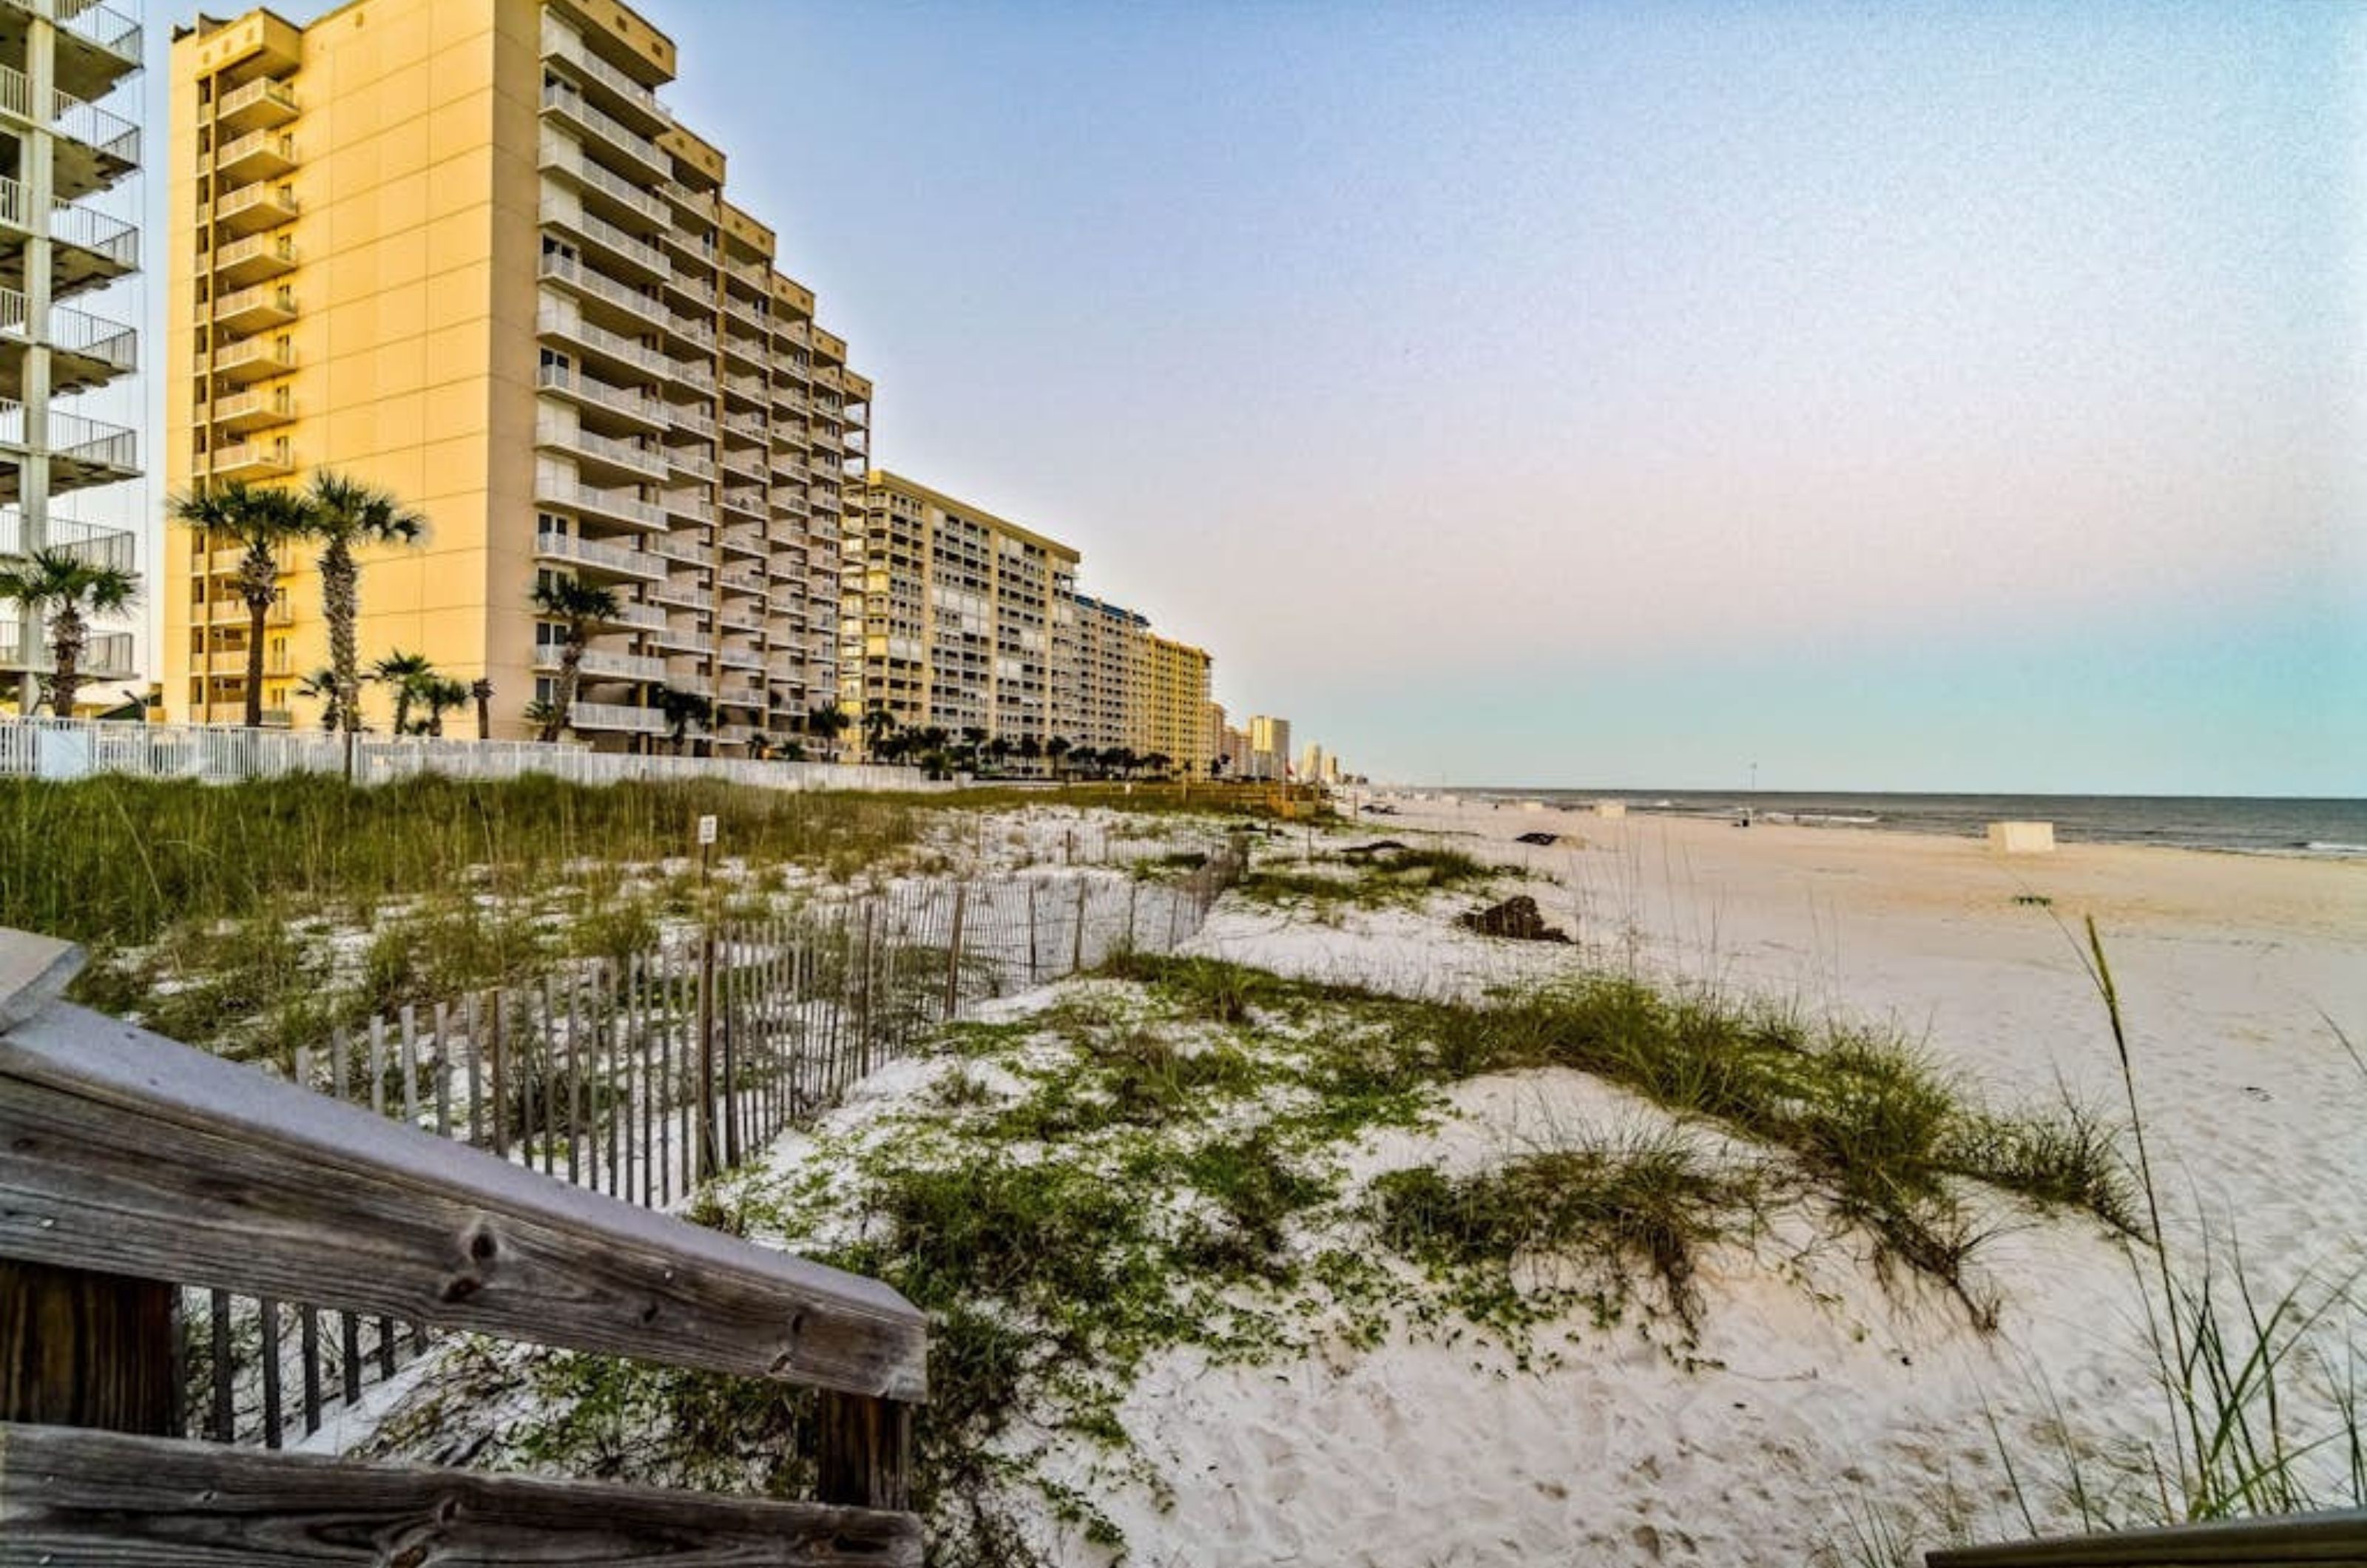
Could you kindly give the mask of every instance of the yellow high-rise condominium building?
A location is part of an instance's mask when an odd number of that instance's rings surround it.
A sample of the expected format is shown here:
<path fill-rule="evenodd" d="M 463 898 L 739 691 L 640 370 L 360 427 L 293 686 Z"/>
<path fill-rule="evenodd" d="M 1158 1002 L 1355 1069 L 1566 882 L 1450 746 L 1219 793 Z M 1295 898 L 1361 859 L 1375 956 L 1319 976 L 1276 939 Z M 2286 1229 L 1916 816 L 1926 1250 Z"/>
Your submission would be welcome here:
<path fill-rule="evenodd" d="M 496 735 L 530 734 L 527 705 L 555 687 L 562 639 L 527 602 L 538 575 L 572 575 L 614 589 L 621 607 L 587 649 L 572 725 L 580 738 L 615 748 L 663 731 L 654 696 L 664 686 L 714 699 L 722 744 L 787 739 L 810 708 L 836 702 L 841 513 L 866 472 L 870 383 L 846 368 L 844 343 L 815 325 L 811 292 L 774 269 L 775 233 L 725 198 L 725 154 L 677 123 L 655 92 L 674 74 L 673 42 L 614 0 L 354 0 L 300 28 L 265 10 L 182 31 L 172 54 L 166 477 L 176 493 L 232 479 L 292 484 L 326 467 L 384 488 L 429 519 L 425 547 L 365 551 L 359 640 L 364 662 L 395 649 L 423 654 L 447 675 L 493 682 Z M 231 581 L 236 552 L 176 526 L 163 568 L 164 697 L 170 717 L 234 722 L 243 713 L 246 614 Z M 292 688 L 328 658 L 311 560 L 289 559 L 267 635 L 265 707 L 281 722 L 310 722 Z"/>
<path fill-rule="evenodd" d="M 1056 673 L 1075 659 L 1072 637 L 1061 625 L 1058 607 L 1073 597 L 1079 552 L 1065 545 L 890 472 L 873 474 L 849 520 L 842 605 L 841 705 L 855 715 L 885 709 L 903 729 L 944 728 L 956 740 L 973 729 L 1016 746 L 1032 738 L 1039 746 L 1054 735 Z"/>
<path fill-rule="evenodd" d="M 117 91 L 141 69 L 143 30 L 135 19 L 112 6 L 0 2 L 0 556 L 62 549 L 89 563 L 132 569 L 133 534 L 75 519 L 79 493 L 130 479 L 138 472 L 137 437 L 130 427 L 97 416 L 84 398 L 136 368 L 135 302 L 110 295 L 108 286 L 133 274 L 140 263 L 140 239 L 124 181 L 141 165 L 140 128 L 99 100 L 129 104 L 135 95 Z M 29 706 L 40 698 L 39 678 L 54 668 L 42 619 L 0 607 L 0 700 Z M 101 622 L 84 644 L 80 672 L 96 684 L 133 676 L 133 634 Z"/>
<path fill-rule="evenodd" d="M 1059 607 L 1063 619 L 1073 626 L 1074 657 L 1059 668 L 1053 724 L 1055 732 L 1078 748 L 1125 748 L 1143 754 L 1150 750 L 1150 635 L 1147 616 L 1085 594 L 1074 594 Z"/>
<path fill-rule="evenodd" d="M 1212 660 L 1207 651 L 1153 633 L 1150 637 L 1150 720 L 1146 753 L 1164 754 L 1176 773 L 1186 777 L 1206 777 L 1215 749 L 1209 728 Z"/>

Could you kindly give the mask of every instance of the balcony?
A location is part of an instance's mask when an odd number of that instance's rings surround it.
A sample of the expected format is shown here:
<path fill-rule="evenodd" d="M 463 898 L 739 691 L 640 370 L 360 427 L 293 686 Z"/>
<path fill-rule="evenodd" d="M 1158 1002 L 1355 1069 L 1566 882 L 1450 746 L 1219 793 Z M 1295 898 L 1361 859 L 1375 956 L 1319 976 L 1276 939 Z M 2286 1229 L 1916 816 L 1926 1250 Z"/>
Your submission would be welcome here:
<path fill-rule="evenodd" d="M 205 460 L 210 478 L 220 480 L 268 481 L 291 477 L 297 468 L 288 441 L 284 438 L 243 438 L 214 445 Z"/>
<path fill-rule="evenodd" d="M 697 491 L 675 488 L 662 492 L 662 504 L 670 516 L 701 524 L 713 524 L 716 520 L 716 510 L 708 497 Z"/>
<path fill-rule="evenodd" d="M 136 334 L 130 326 L 62 306 L 51 306 L 43 342 L 51 348 L 51 389 L 53 394 L 75 392 L 99 386 L 137 368 Z M 22 398 L 27 350 L 34 345 L 27 298 L 16 289 L 0 288 L 0 396 Z"/>
<path fill-rule="evenodd" d="M 685 532 L 671 532 L 648 541 L 648 547 L 672 561 L 704 567 L 709 558 L 709 548 L 700 538 Z"/>
<path fill-rule="evenodd" d="M 267 378 L 292 372 L 297 367 L 293 349 L 266 337 L 253 337 L 223 346 L 215 352 L 213 369 L 218 378 L 241 383 Z"/>
<path fill-rule="evenodd" d="M 620 603 L 610 624 L 630 627 L 639 630 L 662 634 L 671 630 L 670 623 L 663 608 L 652 604 L 627 601 Z"/>
<path fill-rule="evenodd" d="M 115 482 L 138 476 L 137 435 L 129 428 L 51 409 L 47 413 L 44 448 L 51 454 L 51 490 L 53 494 Z M 20 401 L 0 399 L 0 502 L 21 502 L 23 466 L 6 454 L 28 452 L 27 411 Z"/>
<path fill-rule="evenodd" d="M 292 170 L 297 164 L 293 135 L 282 130 L 266 129 L 250 131 L 221 146 L 217 153 L 214 172 L 218 180 L 237 184 L 273 178 Z"/>
<path fill-rule="evenodd" d="M 613 577 L 648 583 L 663 582 L 667 570 L 665 563 L 641 549 L 549 531 L 538 531 L 534 553 L 539 558 L 567 562 L 586 570 L 586 575 Z"/>
<path fill-rule="evenodd" d="M 580 201 L 546 197 L 538 208 L 538 220 L 546 230 L 557 230 L 574 236 L 584 250 L 594 254 L 604 270 L 627 275 L 632 281 L 646 284 L 663 283 L 671 273 L 662 251 L 617 225 L 583 210 Z"/>
<path fill-rule="evenodd" d="M 119 680 L 134 678 L 138 673 L 133 653 L 133 638 L 130 633 L 106 633 L 87 637 L 77 670 L 85 680 Z M 54 671 L 54 660 L 44 639 L 28 639 L 27 624 L 19 618 L 0 618 L 0 671 L 46 673 Z"/>
<path fill-rule="evenodd" d="M 133 225 L 69 202 L 54 202 L 50 217 L 49 233 L 52 243 L 52 294 L 60 298 L 108 283 L 138 269 L 140 250 L 138 231 Z M 17 237 L 30 238 L 33 215 L 28 194 L 20 181 L 0 177 L 0 231 L 12 231 Z"/>
<path fill-rule="evenodd" d="M 125 75 L 141 68 L 144 40 L 139 21 L 109 6 L 67 0 L 11 0 L 0 7 L 0 29 L 16 31 L 19 59 L 23 57 L 23 23 L 7 14 L 46 16 L 57 24 L 54 68 L 57 85 L 65 92 L 88 100 L 102 97 Z"/>
<path fill-rule="evenodd" d="M 583 653 L 579 667 L 586 679 L 644 682 L 663 682 L 666 673 L 664 660 L 651 657 L 607 651 L 589 647 Z M 538 670 L 558 670 L 562 652 L 559 646 L 545 644 L 536 649 L 535 665 Z"/>
<path fill-rule="evenodd" d="M 664 735 L 668 730 L 663 717 L 656 710 L 628 705 L 579 701 L 571 705 L 569 716 L 570 727 L 577 730 Z"/>
<path fill-rule="evenodd" d="M 727 628 L 761 634 L 764 627 L 764 616 L 760 609 L 739 606 L 727 606 L 718 614 L 718 621 Z"/>
<path fill-rule="evenodd" d="M 670 311 L 668 315 L 669 329 L 674 334 L 710 355 L 716 347 L 716 335 L 712 323 L 691 315 Z"/>
<path fill-rule="evenodd" d="M 284 275 L 299 265 L 297 249 L 291 233 L 265 233 L 238 239 L 215 248 L 210 258 L 216 287 L 242 288 Z"/>
<path fill-rule="evenodd" d="M 141 154 L 141 132 L 135 123 L 53 86 L 47 106 L 37 115 L 28 78 L 17 67 L 0 65 L 0 113 L 19 121 L 45 126 L 54 136 L 53 196 L 67 200 L 111 186 L 137 169 Z"/>
<path fill-rule="evenodd" d="M 657 449 L 579 429 L 559 419 L 547 417 L 537 420 L 537 446 L 572 455 L 581 468 L 588 467 L 609 470 L 629 481 L 660 482 L 666 476 L 662 455 Z"/>
<path fill-rule="evenodd" d="M 266 182 L 259 182 L 231 190 L 207 208 L 200 207 L 198 216 L 200 227 L 210 220 L 221 230 L 239 234 L 254 233 L 294 220 L 299 215 L 299 206 L 292 194 Z"/>
<path fill-rule="evenodd" d="M 675 430 L 691 434 L 708 441 L 712 441 L 717 434 L 717 427 L 711 416 L 702 408 L 682 404 L 669 405 L 669 416 Z"/>
<path fill-rule="evenodd" d="M 664 513 L 629 491 L 590 487 L 573 479 L 538 474 L 535 486 L 537 504 L 561 507 L 613 524 L 655 531 L 667 527 Z"/>
<path fill-rule="evenodd" d="M 52 513 L 45 521 L 41 547 L 61 551 L 92 566 L 135 570 L 137 536 L 130 531 L 80 522 Z M 19 507 L 0 507 L 0 557 L 26 554 L 32 545 Z"/>
<path fill-rule="evenodd" d="M 721 544 L 727 552 L 759 558 L 764 555 L 768 547 L 763 526 L 759 525 L 730 525 L 721 530 Z"/>
<path fill-rule="evenodd" d="M 546 253 L 540 259 L 539 278 L 561 285 L 591 307 L 604 307 L 629 321 L 629 330 L 663 329 L 668 324 L 668 313 L 661 301 L 587 267 L 578 257 Z"/>
<path fill-rule="evenodd" d="M 677 385 L 691 387 L 711 398 L 717 389 L 717 380 L 712 366 L 708 361 L 696 359 L 668 359 L 667 376 Z"/>
<path fill-rule="evenodd" d="M 215 122 L 218 131 L 236 133 L 282 126 L 296 118 L 300 109 L 294 93 L 284 82 L 262 78 L 247 83 L 222 96 L 217 107 Z"/>
<path fill-rule="evenodd" d="M 616 387 L 571 367 L 546 364 L 538 367 L 538 385 L 540 389 L 573 400 L 585 412 L 613 417 L 651 434 L 662 434 L 669 425 L 665 406 L 638 393 Z"/>
<path fill-rule="evenodd" d="M 561 62 L 621 116 L 629 117 L 653 136 L 670 128 L 674 122 L 651 89 L 594 51 L 578 33 L 547 14 L 543 17 L 541 44 L 543 58 Z"/>
<path fill-rule="evenodd" d="M 565 304 L 546 302 L 538 309 L 537 325 L 538 333 L 578 350 L 585 357 L 601 359 L 633 373 L 663 378 L 671 374 L 674 363 L 663 354 L 635 339 L 585 321 L 578 312 Z"/>
<path fill-rule="evenodd" d="M 217 429 L 242 434 L 292 423 L 297 417 L 297 407 L 291 389 L 284 387 L 251 389 L 215 399 L 211 406 L 212 422 Z"/>
<path fill-rule="evenodd" d="M 266 282 L 216 298 L 211 308 L 211 322 L 217 328 L 246 335 L 288 324 L 295 320 L 298 310 L 292 286 Z"/>
<path fill-rule="evenodd" d="M 709 482 L 717 477 L 717 468 L 708 453 L 693 446 L 670 446 L 665 448 L 665 457 L 668 467 L 674 473 Z"/>
<path fill-rule="evenodd" d="M 703 611 L 712 611 L 714 604 L 714 595 L 708 590 L 677 581 L 670 581 L 649 589 L 649 597 L 660 603 Z"/>
<path fill-rule="evenodd" d="M 540 142 L 540 167 L 572 181 L 586 202 L 606 202 L 613 213 L 641 219 L 663 231 L 675 221 L 670 208 L 646 188 L 584 157 L 581 144 L 547 128 Z"/>
<path fill-rule="evenodd" d="M 546 83 L 541 98 L 541 112 L 576 129 L 593 143 L 630 164 L 635 176 L 646 177 L 653 187 L 672 175 L 672 158 L 653 141 L 590 103 L 581 89 L 563 83 Z"/>
<path fill-rule="evenodd" d="M 760 525 L 768 516 L 763 489 L 755 487 L 726 487 L 723 495 L 723 510 L 726 513 L 754 519 Z"/>

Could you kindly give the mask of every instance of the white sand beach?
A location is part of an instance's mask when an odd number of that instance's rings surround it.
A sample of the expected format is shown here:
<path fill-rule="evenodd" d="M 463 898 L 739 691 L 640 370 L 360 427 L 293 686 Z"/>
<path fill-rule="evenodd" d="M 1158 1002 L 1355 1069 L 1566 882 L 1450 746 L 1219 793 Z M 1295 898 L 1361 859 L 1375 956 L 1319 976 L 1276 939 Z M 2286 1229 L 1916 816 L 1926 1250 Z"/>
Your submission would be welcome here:
<path fill-rule="evenodd" d="M 2104 1010 L 2078 951 L 2081 921 L 2095 918 L 2121 990 L 2174 1248 L 2198 1247 L 2197 1211 L 2241 1236 L 2254 1278 L 2280 1288 L 2311 1268 L 2339 1276 L 2367 1263 L 2356 1215 L 2367 1205 L 2367 1082 L 2327 1021 L 2367 1040 L 2367 866 L 2151 849 L 2067 846 L 2051 855 L 2001 858 L 1978 842 L 1881 832 L 1511 810 L 1429 799 L 1363 825 L 1370 837 L 1434 833 L 1546 878 L 1539 903 L 1580 938 L 1575 951 L 1489 942 L 1410 914 L 1354 918 L 1337 930 L 1229 910 L 1200 939 L 1206 952 L 1300 973 L 1416 988 L 1500 980 L 1573 963 L 1634 964 L 1647 975 L 1898 1021 L 1941 1060 L 2005 1104 L 2067 1091 L 2110 1109 L 2123 1092 Z M 1971 1515 L 1976 1534 L 2008 1521 L 1991 1427 L 2034 1444 L 2056 1413 L 2095 1451 L 2157 1424 L 2127 1257 L 2096 1224 L 2001 1213 L 1977 1263 L 2006 1309 L 1996 1335 L 1976 1333 L 1948 1302 L 1888 1294 L 1864 1268 L 1826 1258 L 1814 1266 L 1819 1302 L 1751 1256 L 1719 1259 L 1697 1369 L 1613 1337 L 1549 1373 L 1478 1367 L 1464 1349 L 1405 1343 L 1296 1368 L 1206 1371 L 1183 1359 L 1145 1383 L 1128 1414 L 1165 1452 L 1174 1506 L 1119 1515 L 1151 1562 L 1340 1562 L 1405 1567 L 1512 1562 L 1799 1562 L 1845 1540 L 1865 1508 L 1920 1503 Z M 1461 1159 L 1527 1146 L 1580 1125 L 1658 1113 L 1576 1074 L 1539 1073 L 1464 1086 Z M 1542 829 L 1584 840 L 1544 849 L 1512 841 Z"/>

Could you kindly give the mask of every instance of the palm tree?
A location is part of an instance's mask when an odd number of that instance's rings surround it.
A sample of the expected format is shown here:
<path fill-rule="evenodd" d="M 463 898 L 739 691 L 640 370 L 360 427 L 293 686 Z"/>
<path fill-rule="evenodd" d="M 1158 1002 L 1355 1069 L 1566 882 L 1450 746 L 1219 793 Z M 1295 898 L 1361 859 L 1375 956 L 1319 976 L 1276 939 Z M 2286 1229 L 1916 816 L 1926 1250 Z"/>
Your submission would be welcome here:
<path fill-rule="evenodd" d="M 1064 737 L 1053 736 L 1044 743 L 1044 754 L 1050 763 L 1055 778 L 1059 775 L 1063 759 L 1072 751 L 1071 742 Z"/>
<path fill-rule="evenodd" d="M 46 614 L 54 668 L 47 681 L 51 711 L 60 717 L 72 717 L 81 677 L 79 668 L 88 634 L 85 612 L 108 613 L 126 607 L 137 594 L 138 578 L 119 567 L 95 564 L 67 549 L 48 547 L 25 556 L 0 558 L 0 600 L 18 606 L 29 635 L 32 623 Z"/>
<path fill-rule="evenodd" d="M 470 683 L 470 694 L 476 706 L 478 738 L 481 741 L 490 739 L 491 720 L 490 704 L 494 693 L 493 683 L 487 678 L 481 677 Z"/>
<path fill-rule="evenodd" d="M 372 669 L 373 677 L 391 687 L 394 694 L 393 732 L 399 736 L 410 733 L 409 716 L 413 705 L 423 696 L 425 682 L 436 677 L 434 667 L 425 655 L 397 649 L 377 660 Z"/>
<path fill-rule="evenodd" d="M 425 519 L 401 505 L 391 493 L 325 469 L 315 472 L 304 498 L 312 514 L 312 535 L 324 543 L 318 562 L 322 579 L 323 604 L 344 728 L 357 731 L 360 726 L 358 694 L 360 679 L 356 637 L 358 610 L 358 567 L 352 555 L 355 544 L 417 544 L 425 532 Z"/>
<path fill-rule="evenodd" d="M 654 704 L 663 719 L 676 756 L 683 754 L 688 727 L 693 721 L 708 728 L 713 723 L 714 706 L 712 699 L 669 686 L 661 686 L 655 694 Z"/>
<path fill-rule="evenodd" d="M 538 614 L 561 622 L 562 648 L 559 682 L 538 737 L 543 742 L 554 743 L 566 729 L 580 681 L 582 658 L 595 626 L 615 620 L 620 606 L 616 592 L 565 576 L 538 579 L 531 592 L 531 603 Z"/>
<path fill-rule="evenodd" d="M 297 694 L 303 698 L 323 703 L 322 725 L 324 731 L 334 732 L 339 728 L 340 713 L 337 678 L 334 668 L 323 666 L 300 680 L 296 687 Z"/>
<path fill-rule="evenodd" d="M 1155 775 L 1165 774 L 1172 763 L 1172 759 L 1164 753 L 1154 750 L 1142 756 L 1138 761 L 1142 769 Z"/>
<path fill-rule="evenodd" d="M 884 705 L 876 705 L 863 715 L 861 721 L 866 755 L 888 756 L 887 743 L 898 728 L 898 722 L 893 714 Z"/>
<path fill-rule="evenodd" d="M 418 679 L 416 693 L 418 699 L 427 706 L 429 716 L 425 722 L 424 733 L 432 738 L 441 738 L 444 732 L 444 716 L 448 711 L 464 706 L 470 701 L 470 686 L 455 678 L 431 674 Z"/>
<path fill-rule="evenodd" d="M 208 536 L 236 542 L 244 551 L 235 580 L 250 617 L 246 654 L 244 722 L 250 728 L 262 726 L 265 623 L 276 598 L 280 550 L 315 532 L 313 510 L 306 498 L 277 488 L 251 486 L 242 480 L 228 480 L 201 492 L 186 493 L 173 499 L 168 505 L 174 519 Z"/>
<path fill-rule="evenodd" d="M 850 716 L 833 701 L 826 700 L 818 704 L 804 716 L 807 731 L 829 748 L 834 748 L 837 737 L 852 725 L 853 720 Z"/>

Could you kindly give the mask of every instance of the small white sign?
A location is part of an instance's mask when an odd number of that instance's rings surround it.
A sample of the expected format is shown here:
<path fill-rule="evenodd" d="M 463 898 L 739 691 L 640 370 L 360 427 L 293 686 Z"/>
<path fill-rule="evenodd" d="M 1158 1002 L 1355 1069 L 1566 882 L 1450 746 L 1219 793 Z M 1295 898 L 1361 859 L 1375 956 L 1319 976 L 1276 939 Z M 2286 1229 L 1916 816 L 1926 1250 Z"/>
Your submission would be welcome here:
<path fill-rule="evenodd" d="M 701 847 L 716 844 L 718 838 L 718 818 L 714 815 L 701 815 L 697 820 L 697 842 Z"/>

